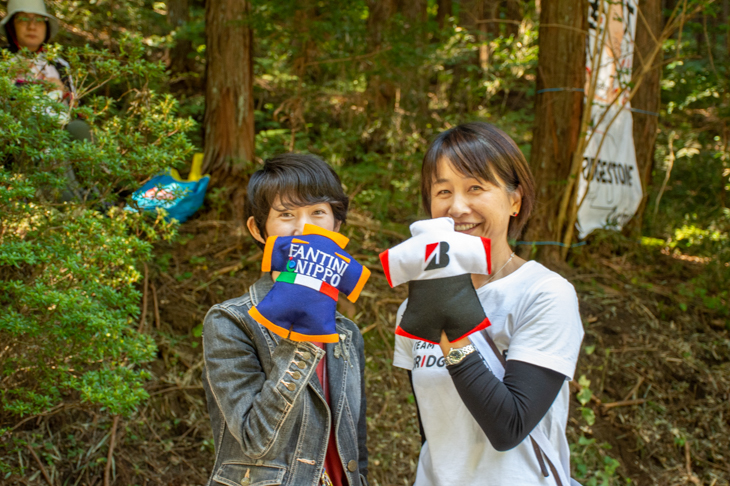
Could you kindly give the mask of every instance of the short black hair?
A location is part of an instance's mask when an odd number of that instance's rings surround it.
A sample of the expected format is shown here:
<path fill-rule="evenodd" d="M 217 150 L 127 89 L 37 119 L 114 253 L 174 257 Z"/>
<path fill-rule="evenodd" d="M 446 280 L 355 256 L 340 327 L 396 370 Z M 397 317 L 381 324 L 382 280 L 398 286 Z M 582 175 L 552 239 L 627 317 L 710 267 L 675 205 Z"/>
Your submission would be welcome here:
<path fill-rule="evenodd" d="M 519 237 L 530 215 L 535 203 L 536 195 L 534 180 L 528 164 L 516 143 L 505 133 L 493 125 L 483 122 L 471 122 L 454 127 L 438 135 L 429 148 L 424 158 L 421 177 L 421 191 L 423 207 L 430 217 L 431 193 L 431 186 L 437 175 L 439 161 L 443 159 L 449 162 L 456 171 L 468 176 L 498 185 L 503 185 L 507 192 L 511 193 L 522 187 L 522 199 L 520 213 L 515 217 L 510 218 L 508 236 L 515 239 Z"/>
<path fill-rule="evenodd" d="M 344 191 L 339 177 L 331 167 L 317 156 L 309 154 L 284 153 L 265 160 L 263 167 L 251 176 L 248 186 L 246 202 L 246 221 L 252 216 L 262 236 L 267 237 L 265 229 L 267 218 L 277 195 L 283 207 L 288 209 L 326 202 L 330 204 L 336 222 L 345 223 L 350 200 Z"/>

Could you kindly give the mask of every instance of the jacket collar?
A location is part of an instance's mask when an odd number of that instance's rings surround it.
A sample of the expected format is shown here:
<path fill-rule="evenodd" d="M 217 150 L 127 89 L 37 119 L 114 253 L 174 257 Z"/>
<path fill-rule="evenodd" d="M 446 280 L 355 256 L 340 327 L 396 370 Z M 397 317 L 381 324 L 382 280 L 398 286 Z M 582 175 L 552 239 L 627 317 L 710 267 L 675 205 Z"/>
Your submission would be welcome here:
<path fill-rule="evenodd" d="M 253 305 L 257 306 L 266 295 L 270 291 L 274 284 L 274 283 L 269 272 L 263 274 L 259 280 L 258 280 L 250 287 L 249 291 Z"/>

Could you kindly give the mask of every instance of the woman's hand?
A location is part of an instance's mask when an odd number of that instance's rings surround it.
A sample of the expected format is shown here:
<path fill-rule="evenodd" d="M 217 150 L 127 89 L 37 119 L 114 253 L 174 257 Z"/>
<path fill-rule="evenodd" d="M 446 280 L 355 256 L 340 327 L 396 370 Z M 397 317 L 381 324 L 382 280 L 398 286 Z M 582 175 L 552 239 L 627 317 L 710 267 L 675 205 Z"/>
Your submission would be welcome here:
<path fill-rule="evenodd" d="M 447 336 L 443 330 L 441 333 L 441 339 L 439 345 L 441 348 L 443 355 L 446 356 L 452 348 L 460 348 L 466 346 L 471 343 L 470 339 L 467 337 L 454 342 L 453 343 L 449 342 Z"/>

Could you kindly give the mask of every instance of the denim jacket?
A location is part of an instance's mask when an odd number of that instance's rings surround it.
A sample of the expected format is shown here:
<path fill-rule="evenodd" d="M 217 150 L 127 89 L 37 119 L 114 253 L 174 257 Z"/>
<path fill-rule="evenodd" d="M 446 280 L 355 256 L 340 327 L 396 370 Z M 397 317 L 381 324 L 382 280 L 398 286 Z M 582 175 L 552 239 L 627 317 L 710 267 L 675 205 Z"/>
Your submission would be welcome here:
<path fill-rule="evenodd" d="M 205 364 L 203 380 L 215 441 L 215 464 L 207 485 L 252 486 L 279 485 L 318 485 L 324 463 L 331 424 L 335 424 L 337 449 L 350 486 L 367 485 L 366 410 L 363 375 L 364 371 L 363 339 L 357 325 L 338 314 L 336 322 L 340 343 L 327 343 L 324 350 L 309 342 L 296 342 L 281 338 L 255 322 L 248 314 L 249 309 L 260 302 L 274 285 L 268 273 L 250 287 L 248 294 L 213 306 L 205 317 L 203 340 Z M 327 405 L 322 387 L 316 376 L 316 366 L 325 353 L 331 408 Z"/>

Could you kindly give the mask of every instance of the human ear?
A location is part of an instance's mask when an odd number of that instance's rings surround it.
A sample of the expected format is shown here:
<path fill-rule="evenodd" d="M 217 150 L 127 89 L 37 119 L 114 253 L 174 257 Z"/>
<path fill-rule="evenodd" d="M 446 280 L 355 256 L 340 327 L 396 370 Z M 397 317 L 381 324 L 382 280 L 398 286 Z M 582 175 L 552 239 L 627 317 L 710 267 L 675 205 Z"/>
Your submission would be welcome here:
<path fill-rule="evenodd" d="M 333 230 L 335 232 L 339 232 L 340 229 L 342 224 L 342 221 L 336 220 L 335 223 Z"/>
<path fill-rule="evenodd" d="M 518 185 L 516 190 L 510 194 L 511 204 L 511 213 L 514 217 L 519 214 L 521 207 L 523 192 L 521 185 Z"/>
<path fill-rule="evenodd" d="M 252 237 L 256 240 L 265 245 L 265 240 L 260 232 L 253 216 L 250 216 L 247 221 L 246 225 Z"/>

